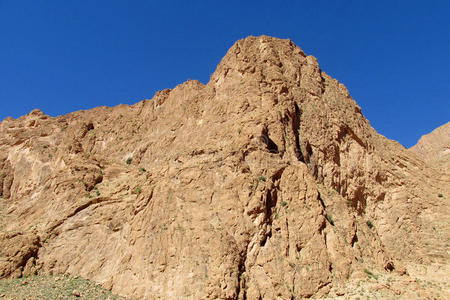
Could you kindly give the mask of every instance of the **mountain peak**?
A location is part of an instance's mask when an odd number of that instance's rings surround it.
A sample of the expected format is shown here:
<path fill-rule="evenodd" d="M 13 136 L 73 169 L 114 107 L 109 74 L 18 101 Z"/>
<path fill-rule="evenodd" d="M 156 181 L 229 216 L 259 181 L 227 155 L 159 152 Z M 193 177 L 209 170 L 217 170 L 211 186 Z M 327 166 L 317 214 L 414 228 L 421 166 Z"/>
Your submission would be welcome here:
<path fill-rule="evenodd" d="M 303 51 L 299 48 L 290 40 L 284 40 L 267 36 L 260 36 L 258 37 L 250 36 L 236 42 L 228 51 L 219 64 L 211 79 L 212 83 L 219 81 L 228 75 L 239 76 L 243 77 L 247 73 L 255 73 L 258 66 L 260 71 L 263 68 L 277 68 L 279 69 L 283 67 L 283 61 L 290 60 L 296 60 L 300 62 L 304 61 L 306 56 Z M 236 72 L 236 74 L 229 74 L 230 71 Z"/>

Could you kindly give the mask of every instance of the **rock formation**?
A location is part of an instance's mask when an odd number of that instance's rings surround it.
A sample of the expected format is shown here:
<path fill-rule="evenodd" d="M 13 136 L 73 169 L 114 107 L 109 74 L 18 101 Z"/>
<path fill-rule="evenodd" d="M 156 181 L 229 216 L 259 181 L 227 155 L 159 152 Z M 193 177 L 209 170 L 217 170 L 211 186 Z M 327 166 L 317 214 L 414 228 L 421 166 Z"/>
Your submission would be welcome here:
<path fill-rule="evenodd" d="M 450 170 L 450 122 L 447 123 L 437 128 L 430 133 L 421 137 L 417 144 L 409 149 L 414 152 L 429 164 L 445 172 Z"/>
<path fill-rule="evenodd" d="M 116 293 L 148 299 L 294 299 L 324 296 L 338 286 L 372 272 L 409 275 L 411 266 L 436 264 L 448 269 L 448 212 L 449 183 L 433 168 L 399 144 L 376 133 L 344 86 L 321 70 L 315 57 L 307 55 L 290 41 L 263 36 L 239 40 L 227 53 L 206 85 L 193 80 L 157 93 L 154 97 L 131 106 L 101 107 L 52 118 L 37 110 L 17 119 L 8 118 L 0 123 L 1 204 L 0 277 L 22 276 L 35 273 L 74 274 L 99 282 Z"/>

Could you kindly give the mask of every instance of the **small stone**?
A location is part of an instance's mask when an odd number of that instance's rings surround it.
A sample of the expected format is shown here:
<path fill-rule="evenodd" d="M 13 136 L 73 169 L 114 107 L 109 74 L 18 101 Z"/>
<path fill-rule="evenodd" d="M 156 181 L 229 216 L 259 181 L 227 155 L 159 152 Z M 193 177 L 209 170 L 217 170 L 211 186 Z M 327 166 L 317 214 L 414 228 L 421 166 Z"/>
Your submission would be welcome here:
<path fill-rule="evenodd" d="M 80 297 L 81 295 L 79 291 L 75 290 L 73 292 L 72 290 L 72 295 L 76 297 Z"/>

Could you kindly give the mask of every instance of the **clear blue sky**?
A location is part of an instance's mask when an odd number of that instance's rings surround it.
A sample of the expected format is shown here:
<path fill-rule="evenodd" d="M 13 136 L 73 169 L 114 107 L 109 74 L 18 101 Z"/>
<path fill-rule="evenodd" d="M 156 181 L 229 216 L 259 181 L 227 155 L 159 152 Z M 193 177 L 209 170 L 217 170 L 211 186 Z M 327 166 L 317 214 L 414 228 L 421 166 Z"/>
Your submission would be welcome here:
<path fill-rule="evenodd" d="M 408 147 L 413 145 L 420 136 L 450 120 L 450 1 L 244 1 L 38 1 L 0 0 L 0 121 L 8 116 L 19 117 L 37 107 L 52 116 L 102 105 L 112 106 L 122 103 L 131 104 L 152 96 L 157 90 L 171 88 L 189 79 L 197 79 L 205 84 L 227 50 L 237 40 L 246 36 L 262 34 L 291 39 L 307 53 L 316 56 L 322 69 L 347 86 L 352 96 L 362 108 L 364 114 L 379 133 L 396 140 Z"/>

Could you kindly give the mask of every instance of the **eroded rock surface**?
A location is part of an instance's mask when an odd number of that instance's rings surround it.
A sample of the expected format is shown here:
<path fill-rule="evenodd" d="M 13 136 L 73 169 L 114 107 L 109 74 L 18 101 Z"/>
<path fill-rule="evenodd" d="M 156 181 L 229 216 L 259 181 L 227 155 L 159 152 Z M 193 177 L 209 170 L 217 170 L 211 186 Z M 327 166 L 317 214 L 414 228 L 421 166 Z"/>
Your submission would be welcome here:
<path fill-rule="evenodd" d="M 421 137 L 417 144 L 409 149 L 415 153 L 428 163 L 437 168 L 445 172 L 446 170 L 450 175 L 450 122 L 449 122 L 432 131 L 432 132 Z"/>
<path fill-rule="evenodd" d="M 206 85 L 191 80 L 171 90 L 160 91 L 153 98 L 130 106 L 102 107 L 52 118 L 37 110 L 16 120 L 9 118 L 0 123 L 0 146 L 2 221 L 0 276 L 20 276 L 32 273 L 75 274 L 97 281 L 119 294 L 150 299 L 296 299 L 303 297 L 322 297 L 349 281 L 367 277 L 367 271 L 407 276 L 409 265 L 448 265 L 448 206 L 449 184 L 439 172 L 398 144 L 376 133 L 344 86 L 321 71 L 316 58 L 307 55 L 291 41 L 262 36 L 240 40 L 229 50 Z M 14 252 L 11 243 L 21 248 Z"/>

